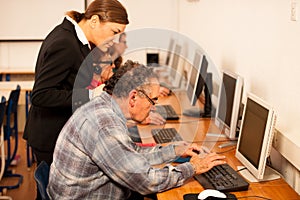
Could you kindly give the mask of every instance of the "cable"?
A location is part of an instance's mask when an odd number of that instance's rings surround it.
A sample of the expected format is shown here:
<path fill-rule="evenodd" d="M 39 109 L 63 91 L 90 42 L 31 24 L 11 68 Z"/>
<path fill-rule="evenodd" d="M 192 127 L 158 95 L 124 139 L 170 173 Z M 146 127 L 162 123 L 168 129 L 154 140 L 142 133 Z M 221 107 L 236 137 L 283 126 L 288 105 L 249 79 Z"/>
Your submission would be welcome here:
<path fill-rule="evenodd" d="M 239 172 L 248 168 L 245 167 L 237 170 L 235 171 L 238 172 Z"/>
<path fill-rule="evenodd" d="M 248 196 L 236 197 L 237 199 L 250 198 L 258 198 L 268 200 L 272 200 L 272 199 L 260 196 L 255 196 L 257 195 L 253 196 Z"/>
<path fill-rule="evenodd" d="M 232 140 L 229 139 L 227 140 L 198 140 L 190 141 L 186 140 L 186 142 L 196 143 L 211 142 L 227 142 Z"/>
<path fill-rule="evenodd" d="M 199 120 L 190 120 L 188 121 L 173 121 L 175 122 L 171 121 L 172 122 L 168 121 L 165 123 L 169 124 L 177 124 L 186 123 L 190 123 L 199 122 Z"/>

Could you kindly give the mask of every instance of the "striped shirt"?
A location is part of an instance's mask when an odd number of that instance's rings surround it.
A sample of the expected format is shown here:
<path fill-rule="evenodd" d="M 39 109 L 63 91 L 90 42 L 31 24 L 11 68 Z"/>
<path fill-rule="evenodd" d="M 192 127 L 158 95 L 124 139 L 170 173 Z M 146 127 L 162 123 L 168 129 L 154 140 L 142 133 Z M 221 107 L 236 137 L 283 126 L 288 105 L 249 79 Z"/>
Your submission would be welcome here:
<path fill-rule="evenodd" d="M 176 167 L 168 164 L 176 158 L 173 144 L 163 147 L 158 145 L 154 147 L 141 147 L 136 145 L 131 139 L 126 124 L 126 120 L 122 112 L 116 102 L 105 91 L 101 95 L 95 98 L 78 109 L 67 122 L 59 135 L 54 152 L 53 162 L 50 169 L 49 182 L 47 191 L 51 199 L 127 199 L 130 195 L 130 191 L 136 191 L 144 195 L 163 191 L 181 185 L 188 179 L 194 175 L 194 171 L 192 166 L 189 162 L 177 165 Z M 153 165 L 167 163 L 162 167 L 155 167 Z"/>

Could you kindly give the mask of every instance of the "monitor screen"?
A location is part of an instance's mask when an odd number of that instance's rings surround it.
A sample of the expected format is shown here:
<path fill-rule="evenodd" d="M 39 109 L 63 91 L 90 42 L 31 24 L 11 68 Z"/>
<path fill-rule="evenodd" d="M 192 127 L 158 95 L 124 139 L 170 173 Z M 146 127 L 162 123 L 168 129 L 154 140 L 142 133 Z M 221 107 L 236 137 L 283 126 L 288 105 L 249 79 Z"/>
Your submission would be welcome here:
<path fill-rule="evenodd" d="M 187 95 L 190 100 L 191 101 L 193 94 L 195 86 L 196 82 L 197 83 L 199 75 L 199 68 L 200 62 L 202 58 L 202 56 L 201 52 L 197 51 L 196 50 L 192 66 L 190 66 L 190 75 L 188 80 L 187 89 Z"/>
<path fill-rule="evenodd" d="M 167 67 L 170 63 L 171 51 L 172 53 L 173 47 L 175 42 L 173 38 L 170 38 L 169 46 L 167 52 L 166 60 L 165 64 Z"/>
<path fill-rule="evenodd" d="M 157 66 L 159 63 L 159 54 L 157 53 L 147 53 L 146 56 L 146 60 L 147 66 Z"/>
<path fill-rule="evenodd" d="M 183 67 L 182 63 L 181 54 L 182 47 L 180 44 L 176 44 L 175 46 L 173 55 L 172 60 L 171 66 L 169 67 L 170 71 L 170 73 L 168 79 L 172 84 L 173 88 L 179 88 L 182 79 L 183 71 Z"/>
<path fill-rule="evenodd" d="M 238 136 L 237 127 L 239 119 L 239 112 L 241 104 L 243 89 L 243 78 L 234 73 L 227 71 L 223 71 L 221 84 L 219 90 L 218 106 L 217 107 L 215 124 L 219 127 L 219 129 L 223 131 L 229 139 L 237 139 Z"/>
<path fill-rule="evenodd" d="M 252 94 L 248 94 L 243 116 L 240 135 L 238 141 L 236 153 L 236 156 L 241 162 L 251 173 L 256 179 L 260 180 L 264 178 L 264 174 L 266 166 L 267 157 L 268 157 L 270 153 L 274 130 L 275 120 L 276 116 L 271 106 Z"/>
<path fill-rule="evenodd" d="M 190 99 L 190 103 L 193 107 L 195 105 L 197 100 L 200 96 L 203 90 L 205 85 L 205 81 L 207 74 L 208 62 L 205 55 L 197 55 L 197 52 L 195 55 L 195 64 L 197 65 L 192 66 L 188 87 L 188 94 L 187 92 L 188 98 Z M 199 66 L 198 62 L 197 64 L 198 59 L 201 60 L 201 65 Z M 201 59 L 197 58 L 200 57 Z"/>
<path fill-rule="evenodd" d="M 170 78 L 173 80 L 175 79 L 176 75 L 179 62 L 180 55 L 181 51 L 181 46 L 178 44 L 176 44 L 175 47 L 172 61 L 171 66 Z"/>

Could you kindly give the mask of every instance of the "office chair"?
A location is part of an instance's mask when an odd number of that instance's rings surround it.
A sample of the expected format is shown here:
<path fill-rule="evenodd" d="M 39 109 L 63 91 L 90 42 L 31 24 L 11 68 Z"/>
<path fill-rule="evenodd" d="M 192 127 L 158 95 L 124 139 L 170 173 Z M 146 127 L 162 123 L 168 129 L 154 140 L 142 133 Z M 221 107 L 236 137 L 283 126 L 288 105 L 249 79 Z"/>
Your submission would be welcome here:
<path fill-rule="evenodd" d="M 0 192 L 4 189 L 13 189 L 18 188 L 21 184 L 23 180 L 23 176 L 20 174 L 16 174 L 11 170 L 9 170 L 9 167 L 14 158 L 15 158 L 18 146 L 18 127 L 17 112 L 18 102 L 20 94 L 20 86 L 18 85 L 16 89 L 11 91 L 9 98 L 6 105 L 5 118 L 5 122 L 3 126 L 4 128 L 4 141 L 6 141 L 7 152 L 6 159 L 4 169 L 4 173 L 3 177 L 13 177 L 18 179 L 18 183 L 14 185 L 10 185 L 0 186 Z M 11 151 L 11 138 L 14 137 L 14 148 L 12 153 Z"/>
<path fill-rule="evenodd" d="M 42 161 L 37 167 L 34 173 L 34 178 L 37 184 L 38 189 L 41 196 L 43 200 L 49 200 L 49 197 L 46 191 L 47 186 L 48 184 L 49 176 L 49 172 L 50 168 L 48 164 L 44 161 Z"/>
<path fill-rule="evenodd" d="M 4 97 L 2 97 L 0 105 L 0 148 L 1 154 L 0 152 L 1 159 L 1 163 L 0 178 L 0 182 L 4 174 L 5 158 L 4 140 L 4 135 L 2 130 L 2 126 L 4 118 L 5 111 L 6 105 L 6 98 Z M 8 196 L 1 196 L 1 195 L 7 191 L 3 190 L 5 191 L 1 190 L 0 193 L 0 199 L 3 199 L 12 200 L 12 198 Z"/>

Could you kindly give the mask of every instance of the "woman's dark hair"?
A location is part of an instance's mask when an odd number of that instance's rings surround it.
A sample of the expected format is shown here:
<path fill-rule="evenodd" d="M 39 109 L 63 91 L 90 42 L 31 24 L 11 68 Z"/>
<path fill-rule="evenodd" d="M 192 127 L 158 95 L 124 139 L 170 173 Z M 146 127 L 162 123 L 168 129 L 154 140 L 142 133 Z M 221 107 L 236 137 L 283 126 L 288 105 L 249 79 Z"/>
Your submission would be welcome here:
<path fill-rule="evenodd" d="M 129 24 L 127 12 L 123 5 L 118 1 L 116 0 L 93 0 L 89 5 L 85 12 L 86 13 L 80 13 L 76 11 L 70 11 L 66 13 L 69 16 L 74 19 L 77 23 L 79 22 L 83 19 L 89 19 L 94 15 L 98 15 L 100 20 L 103 22 L 111 22 L 128 25 L 126 24 Z"/>
<path fill-rule="evenodd" d="M 112 95 L 112 94 L 118 97 L 124 97 L 128 96 L 129 92 L 134 89 L 140 88 L 147 87 L 145 86 L 150 84 L 150 79 L 153 78 L 157 78 L 157 75 L 153 72 L 152 68 L 145 67 L 145 66 L 138 63 L 139 62 L 134 62 L 130 60 L 127 60 L 112 76 L 110 79 L 105 82 L 105 86 L 103 90 L 107 92 L 108 94 Z"/>

